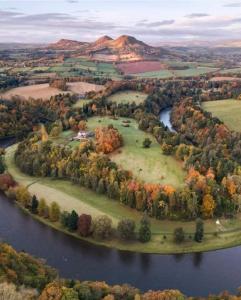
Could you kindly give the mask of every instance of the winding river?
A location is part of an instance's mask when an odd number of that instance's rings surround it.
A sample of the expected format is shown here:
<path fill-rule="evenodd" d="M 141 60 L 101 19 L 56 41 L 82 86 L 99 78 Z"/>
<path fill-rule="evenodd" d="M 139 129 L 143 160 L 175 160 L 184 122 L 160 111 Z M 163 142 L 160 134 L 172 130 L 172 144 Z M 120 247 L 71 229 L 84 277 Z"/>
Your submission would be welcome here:
<path fill-rule="evenodd" d="M 9 200 L 2 194 L 0 194 L 0 239 L 10 244 L 18 250 L 23 250 L 39 257 L 46 259 L 48 264 L 58 269 L 61 276 L 83 280 L 103 280 L 110 284 L 115 284 L 128 283 L 137 287 L 144 291 L 150 289 L 165 289 L 172 288 L 179 289 L 187 295 L 198 296 L 204 296 L 210 293 L 218 293 L 225 289 L 235 293 L 236 288 L 241 285 L 241 270 L 240 265 L 241 251 L 241 247 L 204 253 L 181 255 L 156 255 L 131 253 L 92 245 L 88 243 L 73 238 L 46 226 L 33 219 L 28 215 L 16 207 L 14 203 Z M 166 111 L 168 121 L 170 111 Z M 2 142 L 0 142 L 1 146 L 7 146 Z"/>

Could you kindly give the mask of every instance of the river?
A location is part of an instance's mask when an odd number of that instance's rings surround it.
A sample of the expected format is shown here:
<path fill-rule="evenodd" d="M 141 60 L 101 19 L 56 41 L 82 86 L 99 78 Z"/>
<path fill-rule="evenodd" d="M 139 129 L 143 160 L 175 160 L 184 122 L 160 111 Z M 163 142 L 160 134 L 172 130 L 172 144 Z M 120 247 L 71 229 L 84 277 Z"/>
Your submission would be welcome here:
<path fill-rule="evenodd" d="M 66 235 L 51 228 L 35 220 L 15 206 L 13 202 L 9 200 L 2 194 L 0 194 L 0 239 L 8 243 L 18 250 L 23 250 L 38 257 L 44 258 L 49 265 L 58 269 L 61 276 L 71 278 L 83 280 L 96 280 L 105 281 L 110 284 L 117 284 L 128 283 L 145 291 L 151 289 L 166 289 L 171 288 L 180 290 L 187 295 L 198 296 L 204 296 L 210 293 L 218 293 L 223 290 L 228 290 L 234 293 L 241 284 L 241 270 L 240 265 L 241 251 L 241 247 L 203 253 L 180 255 L 167 255 L 141 254 L 115 250 L 93 245 Z"/>

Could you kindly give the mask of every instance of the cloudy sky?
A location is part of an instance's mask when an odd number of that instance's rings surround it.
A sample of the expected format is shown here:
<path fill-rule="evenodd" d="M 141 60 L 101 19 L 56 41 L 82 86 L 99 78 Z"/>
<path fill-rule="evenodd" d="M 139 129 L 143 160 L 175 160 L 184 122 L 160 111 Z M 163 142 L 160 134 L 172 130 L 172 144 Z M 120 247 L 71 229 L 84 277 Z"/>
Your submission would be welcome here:
<path fill-rule="evenodd" d="M 106 34 L 115 37 L 124 34 L 134 35 L 138 38 L 155 45 L 163 41 L 198 40 L 210 40 L 241 39 L 241 0 L 127 0 L 25 0 L 0 0 L 0 42 L 28 42 L 47 43 L 55 41 L 61 38 L 74 39 L 84 41 L 92 41 L 100 36 Z"/>

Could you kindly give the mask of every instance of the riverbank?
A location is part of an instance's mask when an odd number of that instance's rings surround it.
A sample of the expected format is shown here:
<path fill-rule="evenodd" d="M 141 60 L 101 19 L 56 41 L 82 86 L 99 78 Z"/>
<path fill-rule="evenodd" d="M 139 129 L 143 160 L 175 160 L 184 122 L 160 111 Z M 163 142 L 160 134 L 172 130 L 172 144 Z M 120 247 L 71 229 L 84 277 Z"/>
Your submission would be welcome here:
<path fill-rule="evenodd" d="M 217 226 L 215 220 L 209 220 L 205 221 L 205 235 L 202 243 L 197 243 L 193 241 L 195 229 L 195 222 L 188 222 L 161 220 L 151 219 L 153 236 L 149 243 L 143 244 L 138 241 L 128 242 L 115 239 L 102 241 L 97 241 L 91 238 L 84 239 L 89 242 L 103 246 L 130 251 L 146 253 L 158 253 L 162 254 L 181 253 L 199 252 L 231 247 L 236 246 L 241 244 L 241 222 L 240 216 L 236 219 L 230 220 L 220 219 L 221 226 Z M 119 220 L 125 217 L 131 218 L 138 223 L 143 215 L 136 211 L 109 199 L 104 196 L 100 196 L 91 191 L 73 184 L 65 180 L 54 180 L 47 178 L 37 178 L 26 175 L 19 171 L 14 162 L 14 153 L 16 149 L 16 145 L 7 148 L 5 160 L 8 171 L 20 185 L 27 186 L 30 192 L 39 198 L 44 197 L 48 203 L 55 201 L 59 204 L 62 210 L 70 210 L 74 209 L 79 213 L 89 213 L 94 216 L 105 214 L 112 218 L 115 227 Z M 185 242 L 180 245 L 173 243 L 173 230 L 178 227 L 183 227 L 185 234 Z M 68 232 L 58 223 L 52 223 L 45 219 L 34 216 L 35 218 L 51 227 L 80 239 L 83 239 L 79 235 Z"/>

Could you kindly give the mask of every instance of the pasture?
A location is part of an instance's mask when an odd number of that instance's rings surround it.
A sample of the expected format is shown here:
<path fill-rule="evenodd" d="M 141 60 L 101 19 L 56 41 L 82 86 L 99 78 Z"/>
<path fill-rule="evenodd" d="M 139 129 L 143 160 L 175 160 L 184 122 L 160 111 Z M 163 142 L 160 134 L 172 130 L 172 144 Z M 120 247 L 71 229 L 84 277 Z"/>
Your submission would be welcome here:
<path fill-rule="evenodd" d="M 118 104 L 122 103 L 123 104 L 133 103 L 134 102 L 138 105 L 143 103 L 147 97 L 147 94 L 141 92 L 131 91 L 121 91 L 112 95 L 107 98 L 108 100 L 114 102 Z"/>
<path fill-rule="evenodd" d="M 88 130 L 94 131 L 96 127 L 105 126 L 112 124 L 117 128 L 122 135 L 124 142 L 124 146 L 109 156 L 114 161 L 124 169 L 131 170 L 136 177 L 147 182 L 166 184 L 172 185 L 176 187 L 181 186 L 184 184 L 185 173 L 181 166 L 181 164 L 172 157 L 163 155 L 160 146 L 152 136 L 152 135 L 138 129 L 138 124 L 134 119 L 130 119 L 129 127 L 124 127 L 123 124 L 124 118 L 119 118 L 118 120 L 114 120 L 107 117 L 96 117 L 88 119 Z M 147 137 L 151 139 L 152 143 L 150 148 L 148 149 L 143 148 L 142 144 L 143 140 Z"/>
<path fill-rule="evenodd" d="M 241 131 L 241 101 L 239 100 L 229 99 L 227 100 L 221 100 L 204 102 L 202 106 L 207 111 L 212 112 L 213 116 L 217 117 L 226 124 L 229 128 L 230 129 L 239 132 Z"/>

